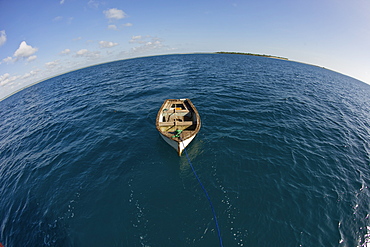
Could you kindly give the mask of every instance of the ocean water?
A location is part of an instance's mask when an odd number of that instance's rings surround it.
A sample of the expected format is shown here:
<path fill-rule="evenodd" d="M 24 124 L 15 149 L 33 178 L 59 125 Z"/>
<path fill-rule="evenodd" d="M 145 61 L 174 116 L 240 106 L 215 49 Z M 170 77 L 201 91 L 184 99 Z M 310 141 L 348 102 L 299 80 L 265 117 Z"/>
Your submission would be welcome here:
<path fill-rule="evenodd" d="M 215 223 L 208 202 L 191 169 L 185 156 L 178 157 L 177 152 L 162 140 L 155 129 L 155 119 L 158 109 L 166 98 L 190 98 L 198 110 L 202 119 L 202 129 L 187 149 L 192 163 L 212 200 L 219 224 L 224 246 L 370 246 L 370 86 L 354 79 L 323 68 L 287 61 L 261 57 L 214 54 L 195 54 L 191 55 L 170 55 L 123 60 L 82 69 L 55 77 L 28 88 L 0 102 L 0 241 L 5 247 L 20 246 L 219 246 Z"/>

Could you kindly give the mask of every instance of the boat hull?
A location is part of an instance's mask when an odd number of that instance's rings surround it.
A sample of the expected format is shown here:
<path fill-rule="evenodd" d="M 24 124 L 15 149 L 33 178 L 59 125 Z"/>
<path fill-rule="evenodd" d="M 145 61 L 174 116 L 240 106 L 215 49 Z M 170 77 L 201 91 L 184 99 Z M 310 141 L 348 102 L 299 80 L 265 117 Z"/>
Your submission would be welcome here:
<path fill-rule="evenodd" d="M 179 156 L 181 156 L 181 155 L 184 150 L 192 141 L 195 137 L 195 135 L 185 140 L 178 142 L 174 140 L 169 138 L 161 133 L 160 134 L 160 135 L 166 143 L 167 143 L 172 147 L 178 152 Z"/>

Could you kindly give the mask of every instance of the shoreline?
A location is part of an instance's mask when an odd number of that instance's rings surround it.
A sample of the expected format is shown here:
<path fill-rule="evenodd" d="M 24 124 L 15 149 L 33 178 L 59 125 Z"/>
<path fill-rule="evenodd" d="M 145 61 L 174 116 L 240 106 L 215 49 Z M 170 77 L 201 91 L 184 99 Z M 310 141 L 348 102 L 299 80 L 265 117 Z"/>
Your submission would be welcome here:
<path fill-rule="evenodd" d="M 325 67 L 323 66 L 307 63 L 293 60 L 288 59 L 288 58 L 271 55 L 262 54 L 258 54 L 241 52 L 226 52 L 223 51 L 219 52 L 215 52 L 211 54 L 222 54 L 239 55 L 243 55 L 254 56 L 270 58 L 278 59 L 297 63 L 304 64 L 308 65 L 313 66 L 331 71 L 342 74 L 342 73 L 336 71 Z M 357 80 L 359 80 L 355 78 L 350 76 L 349 77 L 353 78 Z M 345 75 L 344 73 L 343 75 Z M 347 74 L 346 76 L 348 76 Z"/>
<path fill-rule="evenodd" d="M 271 58 L 279 59 L 284 60 L 291 61 L 288 58 L 271 55 L 261 54 L 248 53 L 242 52 L 226 52 L 222 51 L 220 52 L 215 52 L 215 54 L 225 54 L 242 55 L 255 56 Z"/>

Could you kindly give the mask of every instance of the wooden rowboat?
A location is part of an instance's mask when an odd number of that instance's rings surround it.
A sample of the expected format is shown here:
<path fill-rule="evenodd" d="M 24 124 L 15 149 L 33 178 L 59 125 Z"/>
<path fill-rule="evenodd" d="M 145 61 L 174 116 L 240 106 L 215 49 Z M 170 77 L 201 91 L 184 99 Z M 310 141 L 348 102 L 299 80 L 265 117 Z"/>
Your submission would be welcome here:
<path fill-rule="evenodd" d="M 201 122 L 199 114 L 192 102 L 188 99 L 166 99 L 158 112 L 156 120 L 156 127 L 160 134 L 163 139 L 178 152 L 180 157 L 185 147 L 189 145 L 199 131 L 201 126 Z"/>

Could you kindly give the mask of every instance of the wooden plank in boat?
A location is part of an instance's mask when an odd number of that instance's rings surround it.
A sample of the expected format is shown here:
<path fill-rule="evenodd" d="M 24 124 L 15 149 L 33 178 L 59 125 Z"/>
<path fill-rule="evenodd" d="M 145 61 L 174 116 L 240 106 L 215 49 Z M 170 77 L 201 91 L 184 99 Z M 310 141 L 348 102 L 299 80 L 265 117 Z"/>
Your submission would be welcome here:
<path fill-rule="evenodd" d="M 182 122 L 176 122 L 176 124 L 173 122 L 159 122 L 158 125 L 161 126 L 174 126 L 174 125 L 178 126 L 182 126 L 193 125 L 193 122 L 191 121 L 186 121 Z"/>

